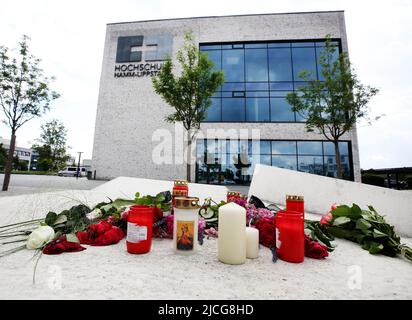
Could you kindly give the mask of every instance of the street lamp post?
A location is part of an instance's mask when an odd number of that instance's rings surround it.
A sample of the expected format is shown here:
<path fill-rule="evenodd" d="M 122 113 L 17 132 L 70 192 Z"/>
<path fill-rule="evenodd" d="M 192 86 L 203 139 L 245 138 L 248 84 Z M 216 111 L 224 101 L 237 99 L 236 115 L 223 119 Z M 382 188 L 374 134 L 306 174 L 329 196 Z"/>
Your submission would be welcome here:
<path fill-rule="evenodd" d="M 76 179 L 78 179 L 78 178 L 80 174 L 80 166 L 81 154 L 84 152 L 78 152 L 79 156 L 78 164 L 77 169 Z"/>

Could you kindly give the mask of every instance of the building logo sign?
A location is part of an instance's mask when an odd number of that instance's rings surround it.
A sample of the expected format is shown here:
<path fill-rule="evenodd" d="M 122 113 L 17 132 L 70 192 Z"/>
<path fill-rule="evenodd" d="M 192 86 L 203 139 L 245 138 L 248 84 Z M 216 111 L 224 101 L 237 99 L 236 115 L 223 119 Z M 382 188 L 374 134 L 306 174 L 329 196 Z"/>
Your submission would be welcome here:
<path fill-rule="evenodd" d="M 168 35 L 146 36 L 140 35 L 138 36 L 126 36 L 118 38 L 116 58 L 116 63 L 114 73 L 114 78 L 129 77 L 140 77 L 155 76 L 159 72 L 166 57 L 171 55 L 172 51 L 172 36 Z"/>

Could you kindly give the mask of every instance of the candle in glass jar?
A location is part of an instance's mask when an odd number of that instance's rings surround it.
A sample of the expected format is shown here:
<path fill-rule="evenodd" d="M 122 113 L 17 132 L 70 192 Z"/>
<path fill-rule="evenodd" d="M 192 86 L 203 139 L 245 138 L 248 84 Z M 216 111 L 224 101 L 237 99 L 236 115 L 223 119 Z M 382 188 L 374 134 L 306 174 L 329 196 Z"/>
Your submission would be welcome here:
<path fill-rule="evenodd" d="M 304 198 L 303 196 L 291 195 L 287 195 L 286 198 L 286 210 L 289 211 L 294 212 L 298 212 L 304 214 Z"/>
<path fill-rule="evenodd" d="M 172 204 L 173 208 L 175 204 L 175 197 L 187 197 L 188 195 L 188 184 L 186 180 L 174 180 L 174 185 L 172 191 Z"/>
<path fill-rule="evenodd" d="M 220 207 L 219 206 L 218 228 L 219 232 L 218 243 L 218 259 L 222 262 L 228 264 L 243 264 L 246 260 L 246 209 L 232 202 L 229 203 Z"/>
<path fill-rule="evenodd" d="M 232 202 L 236 200 L 241 198 L 241 193 L 238 191 L 228 191 L 227 194 L 227 201 L 225 202 Z"/>
<path fill-rule="evenodd" d="M 195 197 L 176 197 L 175 200 L 174 217 L 173 240 L 173 247 L 176 253 L 189 254 L 196 252 L 198 247 L 198 214 L 199 208 L 198 203 L 199 199 Z"/>
<path fill-rule="evenodd" d="M 275 219 L 276 229 L 276 252 L 278 257 L 282 260 L 296 263 L 303 262 L 304 258 L 304 220 L 303 213 L 297 212 L 281 210 L 277 212 Z"/>
<path fill-rule="evenodd" d="M 141 254 L 149 252 L 151 247 L 152 237 L 153 213 L 153 207 L 146 206 L 142 205 L 135 205 L 130 208 L 128 215 L 127 222 L 127 236 L 126 243 L 128 252 L 134 254 Z"/>
<path fill-rule="evenodd" d="M 247 258 L 252 259 L 258 258 L 259 254 L 259 230 L 255 228 L 250 227 L 246 227 L 246 254 Z"/>

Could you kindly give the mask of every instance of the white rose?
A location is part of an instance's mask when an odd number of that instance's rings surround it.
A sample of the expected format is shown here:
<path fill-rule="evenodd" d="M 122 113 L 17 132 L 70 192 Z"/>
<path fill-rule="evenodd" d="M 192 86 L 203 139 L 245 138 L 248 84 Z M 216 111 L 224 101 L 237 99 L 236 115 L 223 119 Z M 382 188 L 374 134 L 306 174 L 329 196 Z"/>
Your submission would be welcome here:
<path fill-rule="evenodd" d="M 95 209 L 92 211 L 85 215 L 89 220 L 93 220 L 99 218 L 102 214 L 102 213 L 100 209 Z"/>
<path fill-rule="evenodd" d="M 49 226 L 42 226 L 32 232 L 29 237 L 27 241 L 26 246 L 28 249 L 36 249 L 40 248 L 45 244 L 52 240 L 54 238 L 55 234 L 54 229 Z"/>

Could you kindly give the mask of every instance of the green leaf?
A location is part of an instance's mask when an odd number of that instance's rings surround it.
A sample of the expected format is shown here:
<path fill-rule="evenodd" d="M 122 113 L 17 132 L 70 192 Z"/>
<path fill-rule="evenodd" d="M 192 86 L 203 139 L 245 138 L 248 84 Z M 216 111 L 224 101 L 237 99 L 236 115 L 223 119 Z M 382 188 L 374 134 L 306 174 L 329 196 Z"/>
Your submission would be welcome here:
<path fill-rule="evenodd" d="M 347 217 L 343 216 L 341 217 L 337 217 L 339 218 L 334 219 L 333 224 L 333 226 L 339 226 L 347 223 L 351 221 L 351 219 Z"/>
<path fill-rule="evenodd" d="M 160 193 L 156 195 L 155 200 L 157 203 L 160 203 L 165 201 L 165 195 L 162 193 Z"/>
<path fill-rule="evenodd" d="M 357 220 L 356 225 L 356 229 L 366 230 L 370 228 L 371 228 L 372 225 L 369 222 L 364 219 L 361 218 Z"/>
<path fill-rule="evenodd" d="M 121 207 L 130 205 L 135 204 L 135 202 L 134 200 L 124 199 L 116 199 L 112 204 L 116 209 L 120 209 Z"/>
<path fill-rule="evenodd" d="M 361 208 L 357 205 L 353 203 L 351 210 L 351 216 L 354 217 L 360 217 L 362 213 L 362 212 Z"/>
<path fill-rule="evenodd" d="M 347 216 L 350 215 L 351 209 L 349 206 L 345 205 L 340 205 L 342 206 L 339 206 L 330 213 L 334 216 L 333 217 Z"/>
<path fill-rule="evenodd" d="M 350 230 L 347 230 L 340 227 L 332 227 L 334 226 L 330 227 L 329 226 L 328 231 L 334 236 L 340 238 L 350 238 L 353 234 L 354 233 Z"/>
<path fill-rule="evenodd" d="M 46 216 L 45 223 L 50 226 L 54 226 L 53 225 L 55 222 L 57 218 L 57 214 L 54 212 L 49 212 Z"/>
<path fill-rule="evenodd" d="M 373 242 L 374 243 L 370 246 L 369 251 L 369 253 L 373 254 L 377 254 L 378 253 L 382 250 L 383 250 L 384 246 L 381 244 Z"/>
<path fill-rule="evenodd" d="M 69 242 L 80 243 L 79 239 L 77 237 L 74 233 L 69 233 L 71 234 L 66 234 L 66 240 Z"/>
<path fill-rule="evenodd" d="M 136 192 L 135 195 L 135 199 L 138 199 L 140 197 L 140 193 L 138 192 Z"/>
<path fill-rule="evenodd" d="M 373 229 L 373 237 L 375 238 L 388 237 L 388 235 L 382 232 L 377 229 Z"/>
<path fill-rule="evenodd" d="M 55 226 L 59 224 L 65 224 L 63 223 L 67 222 L 67 216 L 64 214 L 59 214 L 56 219 L 54 223 L 53 222 L 53 226 Z"/>

